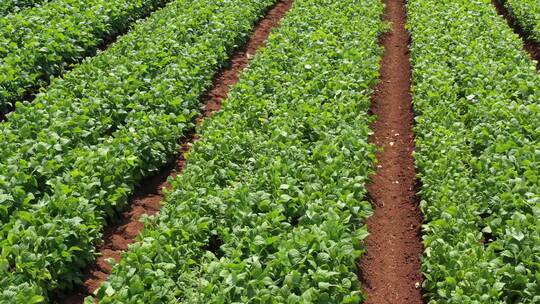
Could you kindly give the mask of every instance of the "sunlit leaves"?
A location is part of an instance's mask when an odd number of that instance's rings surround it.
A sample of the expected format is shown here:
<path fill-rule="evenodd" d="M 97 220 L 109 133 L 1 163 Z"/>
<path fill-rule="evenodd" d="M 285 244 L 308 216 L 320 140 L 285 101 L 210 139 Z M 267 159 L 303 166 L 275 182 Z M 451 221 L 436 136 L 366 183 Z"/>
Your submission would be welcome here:
<path fill-rule="evenodd" d="M 131 248 L 98 293 L 99 303 L 142 302 L 275 303 L 357 303 L 363 298 L 357 277 L 356 261 L 363 252 L 361 242 L 367 233 L 363 222 L 370 213 L 370 205 L 365 200 L 365 183 L 372 170 L 374 148 L 367 142 L 370 118 L 368 112 L 373 85 L 376 81 L 381 51 L 377 41 L 384 28 L 382 20 L 383 8 L 381 1 L 357 1 L 297 0 L 268 41 L 267 47 L 259 50 L 237 84 L 233 88 L 221 111 L 205 121 L 200 130 L 200 140 L 195 143 L 184 172 L 173 181 L 173 189 L 159 215 L 141 235 L 140 242 Z"/>
<path fill-rule="evenodd" d="M 425 215 L 424 236 L 425 251 L 422 266 L 426 279 L 424 285 L 431 303 L 536 303 L 540 300 L 538 296 L 540 283 L 535 273 L 540 272 L 539 256 L 540 232 L 538 222 L 540 214 L 540 187 L 538 183 L 540 168 L 540 130 L 537 123 L 540 119 L 540 77 L 518 38 L 488 0 L 461 0 L 453 1 L 409 0 L 408 5 L 409 23 L 408 27 L 412 34 L 413 91 L 416 122 L 417 147 L 415 158 L 422 182 L 421 207 Z"/>
<path fill-rule="evenodd" d="M 519 24 L 527 33 L 533 40 L 540 44 L 540 6 L 537 0 L 500 0 Z"/>
<path fill-rule="evenodd" d="M 99 243 L 106 220 L 124 208 L 137 183 L 163 166 L 178 152 L 178 142 L 194 124 L 194 119 L 200 108 L 199 96 L 212 84 L 212 78 L 216 71 L 227 62 L 230 53 L 245 39 L 254 23 L 273 2 L 269 0 L 237 1 L 222 0 L 202 1 L 178 0 L 156 13 L 110 48 L 53 83 L 50 89 L 36 100 L 35 106 L 21 106 L 2 127 L 7 144 L 0 147 L 0 152 L 14 160 L 22 169 L 12 168 L 30 181 L 19 183 L 19 191 L 25 198 L 37 193 L 32 202 L 16 204 L 0 231 L 0 303 L 11 303 L 14 298 L 26 303 L 48 296 L 48 291 L 60 288 L 69 288 L 80 281 L 82 267 L 94 260 L 94 246 Z M 35 171 L 26 171 L 28 161 L 33 164 Z M 203 229 L 207 224 L 201 220 L 196 227 Z M 35 176 L 42 177 L 35 183 L 29 183 Z M 1 196 L 6 201 L 12 200 L 11 196 Z M 16 132 L 23 129 L 31 132 Z"/>
<path fill-rule="evenodd" d="M 166 0 L 143 0 L 139 1 L 123 0 L 59 0 L 47 2 L 42 5 L 0 18 L 0 112 L 5 112 L 8 107 L 48 83 L 52 77 L 62 74 L 69 69 L 71 64 L 77 63 L 87 56 L 94 55 L 100 45 L 116 34 L 129 28 L 131 23 L 166 3 Z"/>

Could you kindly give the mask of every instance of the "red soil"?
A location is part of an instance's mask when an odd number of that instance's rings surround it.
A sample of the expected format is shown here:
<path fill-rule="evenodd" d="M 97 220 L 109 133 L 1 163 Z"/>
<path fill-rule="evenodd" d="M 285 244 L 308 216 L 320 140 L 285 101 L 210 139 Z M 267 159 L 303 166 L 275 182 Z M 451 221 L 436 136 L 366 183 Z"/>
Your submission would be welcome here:
<path fill-rule="evenodd" d="M 522 40 L 523 40 L 524 48 L 529 54 L 531 58 L 537 62 L 537 70 L 540 70 L 540 44 L 533 40 L 529 38 L 528 34 L 524 30 L 508 11 L 504 5 L 500 0 L 491 0 L 496 9 L 499 15 L 501 15 L 507 21 L 508 25 L 512 28 L 515 33 L 519 35 Z"/>
<path fill-rule="evenodd" d="M 414 160 L 412 154 L 415 148 L 415 137 L 413 131 L 414 116 L 411 92 L 411 66 L 409 60 L 409 35 L 405 28 L 406 20 L 405 0 L 386 0 L 386 20 L 392 22 L 392 32 L 385 34 L 381 39 L 381 43 L 386 49 L 382 60 L 380 81 L 372 98 L 371 112 L 378 118 L 372 125 L 374 133 L 369 141 L 384 150 L 377 154 L 378 161 L 376 171 L 368 188 L 368 195 L 374 207 L 374 215 L 368 219 L 367 223 L 370 234 L 366 241 L 367 252 L 360 264 L 360 277 L 368 297 L 367 304 L 398 303 L 423 303 L 421 286 L 422 280 L 419 258 L 423 251 L 421 240 L 421 230 L 422 217 L 418 207 L 416 193 L 416 176 Z"/>
<path fill-rule="evenodd" d="M 167 181 L 169 176 L 173 177 L 181 173 L 186 163 L 183 156 L 198 138 L 197 133 L 193 132 L 182 141 L 181 152 L 176 160 L 165 168 L 157 175 L 143 180 L 135 192 L 127 211 L 121 214 L 115 223 L 110 224 L 105 230 L 102 244 L 97 249 L 100 255 L 95 264 L 90 265 L 83 271 L 83 285 L 77 290 L 66 293 L 60 293 L 56 297 L 58 303 L 83 303 L 84 297 L 92 294 L 107 278 L 111 271 L 112 267 L 106 260 L 111 258 L 118 262 L 121 258 L 122 253 L 127 249 L 128 245 L 136 241 L 136 237 L 145 226 L 139 221 L 142 215 L 153 215 L 158 212 L 164 197 L 164 190 L 170 186 Z M 263 47 L 272 29 L 279 26 L 279 21 L 292 6 L 293 0 L 280 0 L 256 26 L 247 44 L 233 55 L 229 65 L 216 74 L 212 88 L 200 98 L 205 110 L 197 120 L 197 124 L 220 109 L 222 101 L 226 98 L 230 87 L 238 82 L 240 74 L 247 66 L 251 57 L 259 48 Z"/>

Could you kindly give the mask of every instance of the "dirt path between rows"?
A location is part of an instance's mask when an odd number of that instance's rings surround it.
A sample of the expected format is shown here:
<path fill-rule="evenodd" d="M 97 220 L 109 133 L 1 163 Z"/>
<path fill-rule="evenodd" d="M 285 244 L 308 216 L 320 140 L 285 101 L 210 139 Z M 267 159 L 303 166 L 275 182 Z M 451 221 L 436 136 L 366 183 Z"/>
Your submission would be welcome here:
<path fill-rule="evenodd" d="M 540 44 L 529 38 L 529 35 L 525 31 L 508 11 L 504 5 L 501 0 L 491 0 L 496 9 L 498 14 L 502 16 L 506 20 L 508 24 L 517 35 L 519 35 L 523 42 L 524 48 L 529 54 L 532 59 L 537 61 L 537 70 L 540 71 Z"/>
<path fill-rule="evenodd" d="M 409 35 L 405 28 L 406 16 L 405 0 L 386 0 L 386 19 L 392 23 L 392 30 L 381 38 L 381 44 L 386 48 L 382 60 L 380 81 L 372 98 L 371 112 L 378 118 L 372 125 L 373 134 L 370 138 L 370 142 L 383 149 L 377 156 L 378 161 L 376 171 L 368 188 L 368 195 L 374 208 L 374 215 L 369 218 L 367 223 L 370 234 L 366 241 L 367 252 L 360 264 L 360 277 L 368 297 L 367 304 L 404 303 L 408 304 L 423 303 L 421 286 L 422 280 L 419 258 L 423 251 L 421 240 L 421 230 L 422 217 L 418 207 L 418 201 L 416 196 L 417 184 L 414 160 L 412 154 L 415 148 L 415 137 L 412 129 L 414 121 L 411 90 L 411 66 L 409 60 Z"/>
<path fill-rule="evenodd" d="M 139 220 L 142 215 L 152 215 L 157 213 L 164 198 L 164 190 L 170 186 L 167 181 L 169 176 L 173 177 L 181 173 L 186 164 L 183 156 L 198 138 L 196 133 L 192 132 L 181 143 L 181 150 L 177 158 L 157 175 L 144 180 L 136 190 L 128 210 L 121 214 L 117 222 L 112 224 L 105 229 L 104 242 L 98 249 L 100 255 L 95 264 L 91 265 L 84 270 L 83 285 L 77 290 L 67 293 L 57 295 L 56 303 L 83 303 L 84 297 L 90 295 L 107 279 L 112 267 L 105 261 L 111 257 L 118 262 L 129 244 L 133 243 L 138 235 L 144 227 Z M 247 44 L 234 53 L 229 65 L 216 74 L 212 88 L 200 98 L 205 110 L 196 121 L 198 125 L 205 119 L 221 108 L 221 103 L 227 96 L 230 86 L 234 85 L 239 79 L 240 73 L 247 67 L 249 60 L 258 49 L 264 46 L 271 30 L 279 26 L 279 21 L 292 6 L 293 0 L 280 0 L 256 26 Z"/>

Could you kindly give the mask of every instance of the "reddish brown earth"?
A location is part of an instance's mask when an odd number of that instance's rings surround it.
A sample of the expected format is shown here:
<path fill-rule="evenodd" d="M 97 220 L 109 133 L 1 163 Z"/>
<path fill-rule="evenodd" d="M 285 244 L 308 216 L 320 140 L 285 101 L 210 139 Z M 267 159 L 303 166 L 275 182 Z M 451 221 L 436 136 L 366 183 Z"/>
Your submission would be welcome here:
<path fill-rule="evenodd" d="M 372 125 L 373 134 L 369 141 L 382 149 L 377 156 L 378 161 L 376 171 L 368 188 L 368 195 L 374 208 L 374 214 L 368 219 L 367 223 L 370 234 L 366 241 L 367 253 L 360 262 L 360 277 L 368 297 L 367 304 L 399 303 L 409 304 L 423 303 L 421 286 L 420 257 L 423 251 L 421 240 L 421 229 L 422 217 L 418 207 L 415 166 L 412 154 L 415 148 L 415 137 L 413 132 L 414 114 L 412 106 L 411 85 L 411 69 L 408 45 L 410 37 L 405 28 L 406 21 L 405 0 L 386 0 L 386 19 L 392 23 L 392 31 L 380 38 L 385 50 L 382 61 L 380 81 L 372 98 L 371 112 L 378 118 Z"/>
<path fill-rule="evenodd" d="M 145 226 L 139 221 L 142 215 L 154 215 L 159 211 L 164 195 L 164 190 L 170 186 L 167 181 L 169 176 L 173 177 L 181 173 L 186 164 L 183 156 L 197 139 L 198 135 L 194 131 L 183 140 L 181 144 L 182 148 L 176 160 L 170 164 L 157 175 L 143 180 L 132 198 L 129 208 L 113 223 L 106 228 L 103 239 L 103 244 L 96 248 L 100 255 L 95 264 L 90 265 L 83 271 L 83 285 L 77 290 L 67 293 L 56 295 L 57 303 L 83 303 L 84 297 L 90 295 L 107 279 L 112 267 L 106 260 L 112 258 L 118 262 L 129 244 L 135 242 L 137 236 Z M 204 111 L 197 120 L 197 124 L 220 109 L 222 101 L 226 98 L 230 87 L 238 82 L 240 74 L 247 66 L 251 57 L 259 48 L 263 47 L 272 29 L 279 26 L 279 21 L 292 6 L 293 0 L 280 0 L 256 26 L 247 44 L 233 55 L 229 65 L 216 74 L 212 88 L 200 98 L 204 107 Z"/>
<path fill-rule="evenodd" d="M 508 11 L 500 0 L 491 0 L 496 9 L 499 15 L 505 18 L 508 24 L 513 30 L 523 40 L 524 48 L 529 54 L 531 58 L 537 62 L 537 70 L 540 70 L 540 45 L 533 40 L 529 38 L 529 35 L 525 31 L 513 17 Z"/>

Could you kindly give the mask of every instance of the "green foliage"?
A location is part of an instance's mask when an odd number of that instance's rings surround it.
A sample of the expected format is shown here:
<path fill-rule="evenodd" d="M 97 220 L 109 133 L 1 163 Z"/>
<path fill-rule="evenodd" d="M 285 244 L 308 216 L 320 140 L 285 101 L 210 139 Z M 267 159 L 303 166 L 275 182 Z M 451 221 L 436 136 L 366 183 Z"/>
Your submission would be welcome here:
<path fill-rule="evenodd" d="M 504 3 L 504 5 L 510 13 L 520 25 L 530 36 L 533 40 L 540 44 L 540 3 L 536 0 L 499 0 Z"/>
<path fill-rule="evenodd" d="M 73 64 L 79 62 L 86 56 L 94 55 L 99 45 L 112 36 L 125 30 L 136 20 L 165 4 L 168 0 L 89 0 L 85 1 L 75 0 L 55 0 L 42 5 L 0 18 L 0 112 L 5 112 L 9 105 L 23 99 L 26 94 L 48 83 L 51 77 L 61 74 Z"/>
<path fill-rule="evenodd" d="M 12 216 L 6 216 L 0 232 L 0 303 L 12 303 L 14 298 L 24 303 L 47 298 L 47 290 L 67 288 L 80 281 L 80 269 L 94 259 L 94 245 L 100 241 L 103 227 L 107 218 L 124 207 L 137 182 L 156 171 L 171 159 L 178 150 L 178 141 L 194 124 L 194 119 L 200 108 L 199 97 L 211 84 L 214 73 L 225 64 L 231 52 L 246 39 L 253 25 L 274 1 L 270 0 L 235 1 L 227 0 L 178 0 L 159 11 L 124 37 L 110 49 L 82 64 L 63 78 L 54 81 L 50 90 L 39 96 L 34 105 L 21 105 L 6 124 L 2 124 L 2 135 L 8 144 L 0 149 L 8 161 L 2 168 L 20 172 L 20 194 L 31 199 L 11 208 Z M 3 199 L 9 198 L 11 189 L 5 185 L 14 182 L 2 172 Z"/>
<path fill-rule="evenodd" d="M 369 203 L 363 200 L 366 193 L 365 187 L 374 161 L 374 148 L 367 143 L 371 118 L 368 113 L 373 84 L 377 81 L 381 50 L 377 38 L 386 27 L 382 21 L 383 7 L 380 1 L 322 0 L 296 0 L 293 6 L 270 37 L 266 48 L 257 53 L 219 112 L 204 122 L 183 174 L 175 179 L 159 216 L 148 220 L 139 242 L 132 245 L 98 293 L 99 303 L 356 303 L 363 298 L 358 282 L 356 262 L 363 251 L 361 241 L 368 233 L 363 221 L 371 212 Z"/>
<path fill-rule="evenodd" d="M 409 26 L 412 36 L 413 86 L 417 141 L 416 160 L 422 182 L 421 207 L 425 215 L 424 238 L 425 251 L 422 267 L 426 279 L 424 285 L 431 303 L 538 303 L 540 299 L 540 188 L 539 180 L 540 166 L 540 76 L 536 71 L 534 63 L 523 50 L 521 41 L 498 15 L 489 0 L 463 0 L 449 1 L 427 0 L 410 0 L 408 4 Z"/>
<path fill-rule="evenodd" d="M 10 13 L 16 13 L 21 11 L 26 8 L 28 8 L 39 5 L 40 4 L 46 3 L 51 0 L 2 0 L 0 3 L 0 17 L 6 15 Z"/>
<path fill-rule="evenodd" d="M 0 153 L 2 161 L 0 165 L 0 223 L 5 223 L 13 211 L 20 207 L 35 204 L 43 195 L 53 193 L 51 179 L 70 169 L 79 156 L 77 148 L 93 146 L 102 141 L 121 126 L 126 124 L 129 116 L 145 112 L 158 105 L 152 102 L 152 90 L 163 85 L 161 77 L 176 70 L 187 72 L 183 78 L 187 87 L 195 89 L 202 78 L 197 74 L 190 78 L 196 70 L 188 73 L 195 60 L 207 61 L 205 53 L 196 51 L 201 47 L 193 42 L 202 43 L 213 27 L 213 9 L 204 10 L 205 2 L 195 6 L 193 0 L 176 1 L 173 8 L 159 11 L 146 22 L 139 23 L 130 33 L 122 37 L 106 51 L 82 63 L 71 72 L 53 82 L 47 92 L 39 95 L 32 104 L 20 104 L 7 121 L 0 125 Z M 188 14 L 178 14 L 178 11 L 189 11 L 190 7 L 203 9 L 197 19 Z M 181 51 L 199 55 L 196 59 L 179 61 Z M 175 17 L 175 26 L 164 26 L 165 20 Z M 176 99 L 177 106 L 181 106 L 184 101 Z"/>

